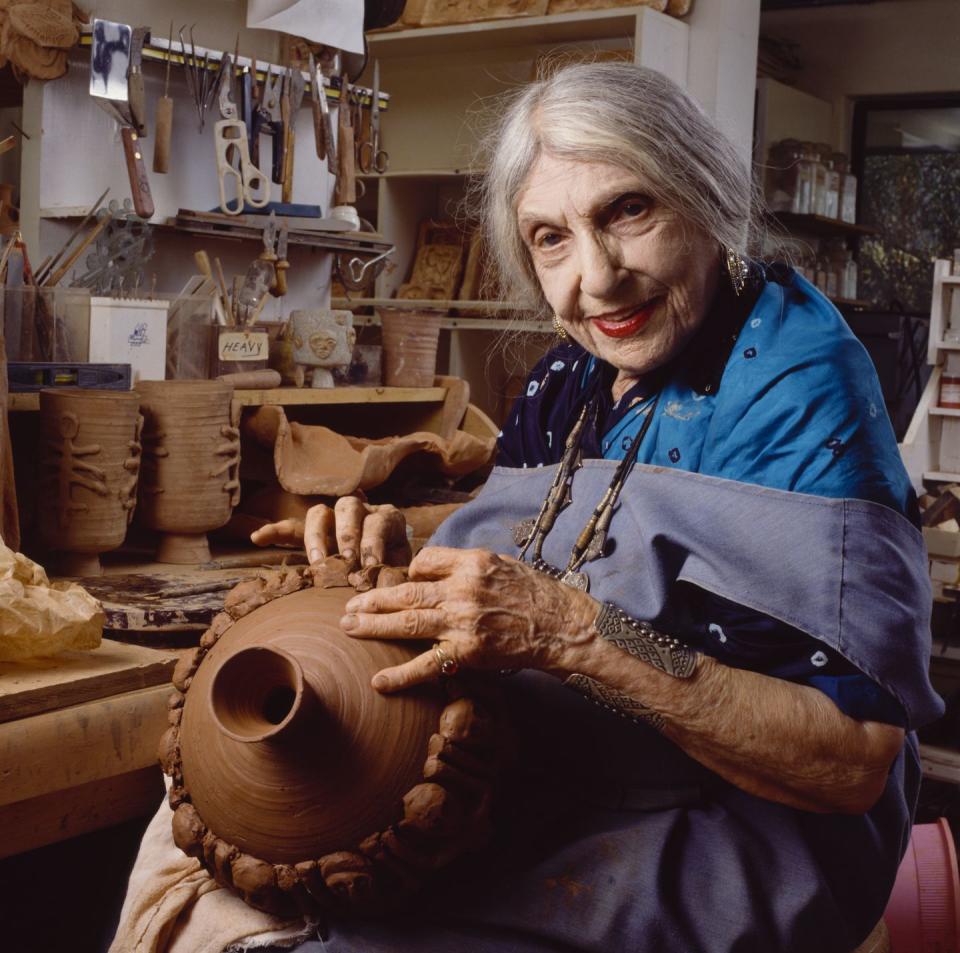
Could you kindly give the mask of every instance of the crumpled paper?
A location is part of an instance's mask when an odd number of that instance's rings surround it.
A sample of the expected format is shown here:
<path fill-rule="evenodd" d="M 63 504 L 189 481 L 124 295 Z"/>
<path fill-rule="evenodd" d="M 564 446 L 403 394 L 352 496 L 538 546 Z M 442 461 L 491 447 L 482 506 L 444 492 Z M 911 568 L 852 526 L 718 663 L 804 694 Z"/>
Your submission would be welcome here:
<path fill-rule="evenodd" d="M 50 583 L 43 568 L 22 554 L 13 551 L 0 540 L 0 661 L 11 661 L 50 655 L 66 650 L 85 650 L 97 648 L 101 642 L 105 614 L 99 602 L 80 586 L 74 583 L 62 582 Z"/>

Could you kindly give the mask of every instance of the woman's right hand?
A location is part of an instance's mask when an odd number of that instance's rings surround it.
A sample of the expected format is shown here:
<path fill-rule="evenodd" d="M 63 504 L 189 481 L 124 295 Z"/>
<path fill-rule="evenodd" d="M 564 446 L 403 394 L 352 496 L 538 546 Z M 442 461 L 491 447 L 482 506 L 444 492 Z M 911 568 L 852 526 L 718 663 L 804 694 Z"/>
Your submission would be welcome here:
<path fill-rule="evenodd" d="M 289 519 L 263 526 L 251 534 L 251 541 L 258 545 L 297 545 L 302 542 L 311 565 L 339 552 L 351 569 L 378 564 L 405 566 L 411 562 L 411 550 L 406 531 L 406 522 L 401 512 L 391 504 L 369 505 L 355 495 L 338 498 L 333 508 L 322 503 L 308 509 L 304 520 Z"/>

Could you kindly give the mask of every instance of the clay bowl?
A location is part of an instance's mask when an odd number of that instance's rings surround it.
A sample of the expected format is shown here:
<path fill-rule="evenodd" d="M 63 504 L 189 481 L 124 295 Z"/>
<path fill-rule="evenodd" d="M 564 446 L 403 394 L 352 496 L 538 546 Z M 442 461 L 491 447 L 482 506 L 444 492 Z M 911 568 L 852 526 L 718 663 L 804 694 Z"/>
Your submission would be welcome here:
<path fill-rule="evenodd" d="M 239 436 L 231 407 L 234 388 L 227 381 L 149 381 L 138 384 L 144 421 L 143 445 L 143 469 L 138 502 L 138 523 L 162 533 L 156 557 L 158 561 L 183 564 L 206 562 L 210 557 L 206 533 L 227 524 L 234 506 L 239 502 Z"/>
<path fill-rule="evenodd" d="M 45 545 L 56 552 L 57 570 L 72 576 L 100 575 L 99 554 L 118 548 L 123 542 L 134 511 L 140 462 L 140 431 L 139 396 L 136 392 L 71 388 L 59 388 L 40 391 L 40 413 L 42 440 L 39 482 L 39 533 Z"/>
<path fill-rule="evenodd" d="M 306 589 L 265 605 L 236 622 L 211 650 L 194 675 L 183 709 L 180 738 L 183 778 L 193 804 L 213 832 L 242 850 L 273 863 L 292 863 L 352 846 L 395 821 L 403 797 L 421 778 L 428 740 L 437 729 L 442 704 L 439 692 L 427 690 L 384 696 L 371 689 L 370 680 L 379 669 L 403 662 L 415 653 L 401 644 L 348 638 L 337 625 L 352 589 Z"/>

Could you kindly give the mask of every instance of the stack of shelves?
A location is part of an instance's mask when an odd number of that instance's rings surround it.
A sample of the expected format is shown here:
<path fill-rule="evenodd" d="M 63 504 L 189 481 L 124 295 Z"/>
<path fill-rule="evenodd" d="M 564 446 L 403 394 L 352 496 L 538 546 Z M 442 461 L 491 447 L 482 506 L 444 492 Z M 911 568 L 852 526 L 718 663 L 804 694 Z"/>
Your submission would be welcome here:
<path fill-rule="evenodd" d="M 532 79 L 543 56 L 565 46 L 592 55 L 599 51 L 658 69 L 686 87 L 690 24 L 641 5 L 369 34 L 370 61 L 379 60 L 382 84 L 400 105 L 383 116 L 383 144 L 391 156 L 387 172 L 360 176 L 365 192 L 357 204 L 359 213 L 397 250 L 366 297 L 333 298 L 333 306 L 354 309 L 358 326 L 379 324 L 376 308 L 397 307 L 440 314 L 443 328 L 440 349 L 441 371 L 469 380 L 472 400 L 495 419 L 502 419 L 511 391 L 543 349 L 547 323 L 523 316 L 510 302 L 444 301 L 397 301 L 397 288 L 408 279 L 416 250 L 418 224 L 428 219 L 463 222 L 466 218 L 464 200 L 480 162 L 481 144 L 475 131 L 489 125 L 483 115 L 495 120 L 491 105 L 499 95 Z M 505 331 L 523 332 L 510 350 L 515 360 L 491 353 Z M 369 73 L 359 83 L 369 85 Z"/>

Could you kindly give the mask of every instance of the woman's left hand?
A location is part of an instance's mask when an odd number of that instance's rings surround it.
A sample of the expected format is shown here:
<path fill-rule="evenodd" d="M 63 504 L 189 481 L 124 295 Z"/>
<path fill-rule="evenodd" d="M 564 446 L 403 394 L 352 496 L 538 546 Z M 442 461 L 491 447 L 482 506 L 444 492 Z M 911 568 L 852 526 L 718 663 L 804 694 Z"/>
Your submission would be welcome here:
<path fill-rule="evenodd" d="M 573 670 L 573 659 L 596 635 L 593 626 L 599 604 L 585 593 L 561 583 L 516 560 L 481 550 L 425 547 L 409 565 L 409 583 L 359 594 L 348 602 L 341 626 L 349 636 L 360 638 L 431 640 L 439 642 L 440 654 L 433 648 L 401 665 L 378 672 L 372 683 L 379 691 L 392 692 L 439 677 L 439 659 L 452 659 L 460 669 L 511 669 L 528 667 L 561 672 Z"/>

